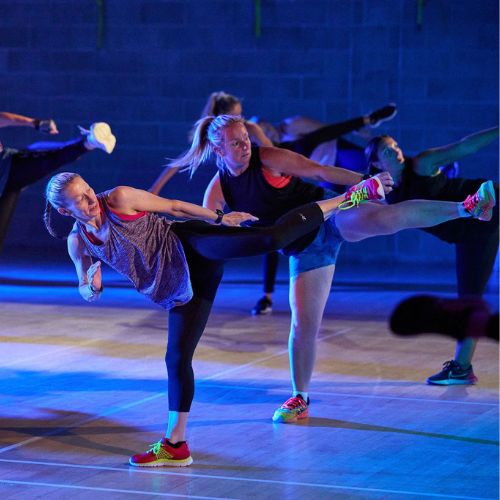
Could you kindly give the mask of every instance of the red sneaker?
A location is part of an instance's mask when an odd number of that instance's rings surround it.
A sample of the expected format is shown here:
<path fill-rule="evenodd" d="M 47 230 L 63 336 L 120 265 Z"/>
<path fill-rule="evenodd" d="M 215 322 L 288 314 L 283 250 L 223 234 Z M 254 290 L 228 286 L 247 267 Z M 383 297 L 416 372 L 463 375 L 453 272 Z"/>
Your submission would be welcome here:
<path fill-rule="evenodd" d="M 383 200 L 385 199 L 385 194 L 383 186 L 380 180 L 376 175 L 359 183 L 351 187 L 345 194 L 345 200 L 337 207 L 341 210 L 344 210 L 359 206 L 360 203 L 368 201 Z"/>
<path fill-rule="evenodd" d="M 298 420 L 303 419 L 308 417 L 308 409 L 309 397 L 307 402 L 299 395 L 290 398 L 282 404 L 280 408 L 275 411 L 272 420 L 275 422 L 281 422 L 285 423 L 294 422 Z"/>
<path fill-rule="evenodd" d="M 472 217 L 483 221 L 487 221 L 491 220 L 493 213 L 492 209 L 496 204 L 495 190 L 492 181 L 483 182 L 475 195 L 469 195 L 463 203 L 465 210 L 470 213 Z"/>
<path fill-rule="evenodd" d="M 130 465 L 141 467 L 152 467 L 163 466 L 182 467 L 190 465 L 193 461 L 186 441 L 182 441 L 173 446 L 166 438 L 162 438 L 159 442 L 153 444 L 147 452 L 132 456 L 129 460 Z"/>

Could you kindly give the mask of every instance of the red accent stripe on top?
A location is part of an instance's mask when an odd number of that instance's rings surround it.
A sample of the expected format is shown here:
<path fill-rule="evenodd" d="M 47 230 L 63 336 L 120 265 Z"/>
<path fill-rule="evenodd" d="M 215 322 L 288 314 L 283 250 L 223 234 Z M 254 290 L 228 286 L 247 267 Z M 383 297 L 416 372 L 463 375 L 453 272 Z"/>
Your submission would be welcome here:
<path fill-rule="evenodd" d="M 148 213 L 145 211 L 139 212 L 136 214 L 131 214 L 133 215 L 127 214 L 121 214 L 113 210 L 108 206 L 109 210 L 118 217 L 122 220 L 126 221 L 130 221 L 138 219 L 146 215 Z"/>
<path fill-rule="evenodd" d="M 292 176 L 284 176 L 276 177 L 269 173 L 266 169 L 262 168 L 262 173 L 265 179 L 272 187 L 277 188 L 282 188 L 286 186 L 291 182 L 292 178 Z"/>
<path fill-rule="evenodd" d="M 92 244 L 97 245 L 102 245 L 103 243 L 102 241 L 98 239 L 95 235 L 86 230 L 86 229 L 82 224 L 82 228 L 85 234 Z"/>
<path fill-rule="evenodd" d="M 148 213 L 145 211 L 139 212 L 136 214 L 131 215 L 127 214 L 121 214 L 113 210 L 108 206 L 108 209 L 114 214 L 122 220 L 126 221 L 130 221 L 138 219 L 142 217 Z M 104 244 L 103 242 L 97 238 L 94 234 L 86 230 L 85 226 L 82 225 L 82 228 L 88 238 L 93 244 L 98 245 Z M 103 206 L 99 200 L 99 204 L 101 213 L 104 213 Z"/>

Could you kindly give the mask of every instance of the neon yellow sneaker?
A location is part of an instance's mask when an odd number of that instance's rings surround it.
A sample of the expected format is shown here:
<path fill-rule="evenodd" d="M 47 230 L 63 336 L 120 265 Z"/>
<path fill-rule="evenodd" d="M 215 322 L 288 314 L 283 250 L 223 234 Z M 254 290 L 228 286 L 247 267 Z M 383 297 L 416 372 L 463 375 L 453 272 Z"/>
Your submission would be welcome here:
<path fill-rule="evenodd" d="M 301 395 L 297 395 L 290 398 L 281 405 L 274 413 L 273 418 L 273 422 L 277 422 L 286 423 L 295 422 L 298 420 L 303 419 L 308 417 L 308 406 L 310 402 L 309 397 L 307 402 L 303 399 Z"/>
<path fill-rule="evenodd" d="M 140 454 L 133 455 L 129 461 L 130 465 L 141 467 L 153 467 L 164 466 L 181 467 L 190 465 L 193 461 L 187 444 L 184 440 L 175 444 L 170 443 L 165 437 L 153 444 L 147 452 Z"/>

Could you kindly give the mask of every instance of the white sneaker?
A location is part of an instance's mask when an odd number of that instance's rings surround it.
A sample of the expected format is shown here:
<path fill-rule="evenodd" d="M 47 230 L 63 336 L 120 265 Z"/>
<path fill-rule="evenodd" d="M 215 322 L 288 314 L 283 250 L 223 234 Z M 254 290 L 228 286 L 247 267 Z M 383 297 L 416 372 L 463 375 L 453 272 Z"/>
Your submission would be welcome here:
<path fill-rule="evenodd" d="M 116 144 L 116 137 L 112 134 L 110 126 L 104 122 L 92 123 L 89 130 L 79 127 L 81 133 L 86 136 L 86 143 L 89 149 L 100 149 L 109 154 L 113 151 Z"/>

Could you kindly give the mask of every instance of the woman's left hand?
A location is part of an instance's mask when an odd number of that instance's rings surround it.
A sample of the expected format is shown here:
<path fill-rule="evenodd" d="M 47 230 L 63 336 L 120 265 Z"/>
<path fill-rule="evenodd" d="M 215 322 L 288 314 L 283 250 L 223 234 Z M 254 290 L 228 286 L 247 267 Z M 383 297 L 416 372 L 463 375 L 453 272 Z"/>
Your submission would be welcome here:
<path fill-rule="evenodd" d="M 378 177 L 381 182 L 382 185 L 385 193 L 386 194 L 390 193 L 393 189 L 394 183 L 394 181 L 390 173 L 386 171 L 385 171 L 376 175 L 375 177 Z"/>
<path fill-rule="evenodd" d="M 257 221 L 258 218 L 248 213 L 242 212 L 232 212 L 224 214 L 221 224 L 225 226 L 239 226 L 241 223 L 249 221 Z"/>

